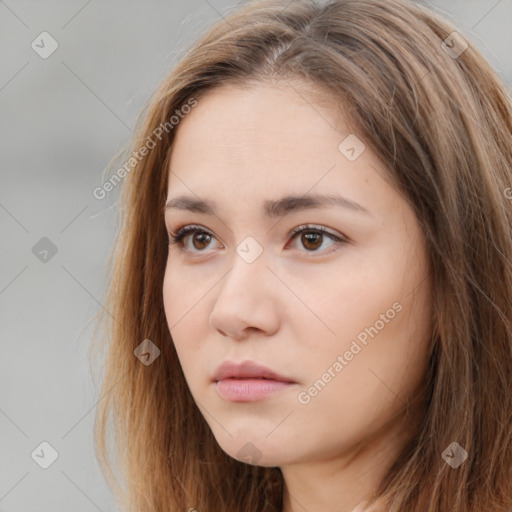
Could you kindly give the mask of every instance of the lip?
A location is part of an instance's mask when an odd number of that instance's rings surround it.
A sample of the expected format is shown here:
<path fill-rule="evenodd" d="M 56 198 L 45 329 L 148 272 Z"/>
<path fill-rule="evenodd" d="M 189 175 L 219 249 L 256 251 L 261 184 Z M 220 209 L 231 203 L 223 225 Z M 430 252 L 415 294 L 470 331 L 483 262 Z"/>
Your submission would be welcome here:
<path fill-rule="evenodd" d="M 235 363 L 230 361 L 226 361 L 221 364 L 216 371 L 213 378 L 215 382 L 230 378 L 237 379 L 266 379 L 283 382 L 294 383 L 295 381 L 285 376 L 283 376 L 264 366 L 251 361 L 247 360 L 240 363 Z"/>
<path fill-rule="evenodd" d="M 216 383 L 216 390 L 223 399 L 236 402 L 250 402 L 264 399 L 296 383 L 295 381 L 268 368 L 251 361 L 246 361 L 239 363 L 235 363 L 230 361 L 226 361 L 219 366 L 213 378 L 213 382 Z"/>

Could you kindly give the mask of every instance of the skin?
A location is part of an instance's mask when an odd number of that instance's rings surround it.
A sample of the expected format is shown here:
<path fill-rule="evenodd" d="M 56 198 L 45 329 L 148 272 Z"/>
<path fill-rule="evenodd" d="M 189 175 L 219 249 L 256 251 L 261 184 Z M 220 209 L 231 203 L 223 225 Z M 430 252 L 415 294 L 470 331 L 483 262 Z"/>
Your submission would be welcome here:
<path fill-rule="evenodd" d="M 170 163 L 168 201 L 182 194 L 219 202 L 217 216 L 169 208 L 165 214 L 167 230 L 175 233 L 183 225 L 198 224 L 214 236 L 188 235 L 183 250 L 171 243 L 163 286 L 166 319 L 190 390 L 221 448 L 233 458 L 246 443 L 253 443 L 254 464 L 281 467 L 285 482 L 283 512 L 361 511 L 410 433 L 413 424 L 401 408 L 415 396 L 427 368 L 432 313 L 430 272 L 424 236 L 412 209 L 384 177 L 384 166 L 368 147 L 352 162 L 337 147 L 353 131 L 330 109 L 313 104 L 303 88 L 280 84 L 257 84 L 247 88 L 227 85 L 206 94 L 178 126 Z M 253 360 L 297 382 L 277 394 L 255 402 L 231 402 L 220 397 L 211 378 L 223 360 L 238 361 Z M 290 195 L 337 192 L 357 202 L 372 213 L 368 216 L 336 205 L 294 212 L 279 219 L 266 219 L 261 211 L 263 201 Z M 297 397 L 325 374 L 365 328 L 371 327 L 397 301 L 403 308 L 353 357 L 314 397 L 305 405 Z M 306 224 L 325 227 L 329 232 L 348 239 L 348 243 L 336 243 L 325 234 L 309 243 L 304 234 L 290 237 L 291 229 Z M 248 235 L 254 238 L 264 251 L 250 264 L 236 253 L 236 248 Z"/>

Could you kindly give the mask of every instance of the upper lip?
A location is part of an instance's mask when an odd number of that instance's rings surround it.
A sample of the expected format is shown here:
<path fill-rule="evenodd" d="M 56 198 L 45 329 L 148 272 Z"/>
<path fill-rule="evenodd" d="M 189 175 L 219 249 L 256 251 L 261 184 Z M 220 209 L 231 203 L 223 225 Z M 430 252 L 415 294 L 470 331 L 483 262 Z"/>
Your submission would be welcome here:
<path fill-rule="evenodd" d="M 214 375 L 214 380 L 218 381 L 229 378 L 249 379 L 250 378 L 261 378 L 285 382 L 295 382 L 288 377 L 283 376 L 264 366 L 258 364 L 252 361 L 244 361 L 240 363 L 236 363 L 229 361 L 225 361 L 219 366 Z"/>

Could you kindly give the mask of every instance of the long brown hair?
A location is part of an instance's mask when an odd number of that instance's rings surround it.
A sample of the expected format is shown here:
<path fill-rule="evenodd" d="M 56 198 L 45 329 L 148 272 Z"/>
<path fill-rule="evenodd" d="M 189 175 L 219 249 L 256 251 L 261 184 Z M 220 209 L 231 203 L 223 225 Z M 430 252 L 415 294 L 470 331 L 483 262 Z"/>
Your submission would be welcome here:
<path fill-rule="evenodd" d="M 425 377 L 428 391 L 425 419 L 381 483 L 378 493 L 392 512 L 471 512 L 512 510 L 512 164 L 512 102 L 506 87 L 479 52 L 446 20 L 422 6 L 402 0 L 332 0 L 327 2 L 274 0 L 250 2 L 216 24 L 188 51 L 156 92 L 141 121 L 129 150 L 137 156 L 121 175 L 120 224 L 109 267 L 111 272 L 104 310 L 100 312 L 91 354 L 104 371 L 95 427 L 97 454 L 108 481 L 124 509 L 132 511 L 269 512 L 282 510 L 283 479 L 279 468 L 254 467 L 231 458 L 220 449 L 187 387 L 164 315 L 162 286 L 168 251 L 163 212 L 168 182 L 168 164 L 175 132 L 180 127 L 168 121 L 209 91 L 224 84 L 240 84 L 299 79 L 319 90 L 318 101 L 338 102 L 360 139 L 383 160 L 394 185 L 414 209 L 427 241 L 434 289 L 433 333 L 429 369 Z M 468 451 L 468 459 L 455 470 L 443 460 L 442 452 L 454 441 Z M 161 354 L 147 367 L 133 352 L 147 338 L 159 348 Z M 151 139 L 156 143 L 141 158 L 140 151 Z"/>

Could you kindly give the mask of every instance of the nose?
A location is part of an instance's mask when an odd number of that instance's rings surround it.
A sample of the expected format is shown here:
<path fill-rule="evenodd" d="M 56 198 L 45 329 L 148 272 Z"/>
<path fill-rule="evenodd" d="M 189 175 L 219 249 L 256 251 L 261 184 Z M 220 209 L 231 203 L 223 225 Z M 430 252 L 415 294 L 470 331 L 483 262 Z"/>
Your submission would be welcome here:
<path fill-rule="evenodd" d="M 225 275 L 219 284 L 218 293 L 209 320 L 210 326 L 224 336 L 240 340 L 244 339 L 255 330 L 260 333 L 268 336 L 273 335 L 278 329 L 281 309 L 278 295 L 279 281 L 267 267 L 266 259 L 262 255 L 250 264 L 241 257 L 235 253 L 232 267 Z"/>

